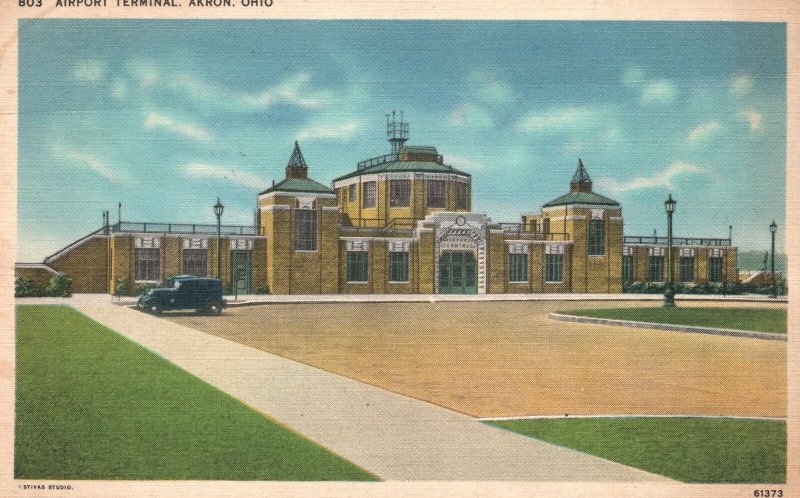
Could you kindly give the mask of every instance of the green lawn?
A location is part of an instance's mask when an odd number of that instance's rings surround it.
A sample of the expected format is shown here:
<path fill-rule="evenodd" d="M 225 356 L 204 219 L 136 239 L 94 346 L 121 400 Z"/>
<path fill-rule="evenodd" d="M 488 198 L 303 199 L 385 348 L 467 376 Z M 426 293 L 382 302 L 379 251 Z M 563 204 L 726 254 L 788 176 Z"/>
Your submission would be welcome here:
<path fill-rule="evenodd" d="M 777 333 L 785 334 L 787 330 L 787 311 L 780 309 L 732 308 L 709 308 L 683 307 L 679 305 L 673 308 L 634 308 L 571 310 L 559 313 L 573 315 L 611 319 L 708 327 Z"/>
<path fill-rule="evenodd" d="M 283 480 L 375 480 L 374 476 L 263 416 L 222 392 L 68 307 L 44 306 L 18 306 L 17 311 L 17 374 L 15 444 L 15 477 L 40 479 Z"/>
<path fill-rule="evenodd" d="M 674 418 L 645 417 L 639 418 L 590 418 L 521 420 L 489 422 L 493 425 L 529 436 L 685 482 L 698 483 L 784 483 L 786 479 L 786 423 L 781 421 L 691 418 Z"/>

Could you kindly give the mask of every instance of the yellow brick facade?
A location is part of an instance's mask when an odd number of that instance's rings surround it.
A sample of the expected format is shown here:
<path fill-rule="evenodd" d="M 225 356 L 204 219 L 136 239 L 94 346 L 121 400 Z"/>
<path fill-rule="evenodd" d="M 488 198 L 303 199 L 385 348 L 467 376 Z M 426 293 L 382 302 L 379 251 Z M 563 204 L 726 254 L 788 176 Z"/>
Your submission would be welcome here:
<path fill-rule="evenodd" d="M 335 180 L 331 188 L 311 180 L 298 144 L 286 169 L 286 178 L 258 195 L 256 225 L 240 228 L 241 236 L 222 231 L 219 255 L 213 226 L 205 226 L 202 233 L 177 233 L 169 227 L 161 232 L 109 227 L 77 242 L 45 261 L 45 266 L 72 278 L 74 292 L 114 292 L 120 281 L 126 281 L 130 293 L 140 286 L 161 284 L 168 278 L 190 271 L 216 277 L 219 257 L 220 277 L 229 289 L 237 285 L 231 270 L 236 261 L 242 291 L 280 294 L 389 293 L 618 293 L 623 291 L 623 255 L 630 259 L 632 282 L 650 282 L 650 255 L 664 250 L 663 240 L 640 237 L 637 243 L 626 243 L 621 205 L 595 192 L 581 162 L 571 183 L 569 193 L 544 205 L 540 211 L 523 216 L 519 223 L 498 224 L 483 214 L 472 212 L 471 175 L 451 168 L 431 147 L 402 149 L 399 154 L 373 159 L 352 173 Z M 680 250 L 690 251 L 693 258 L 692 285 L 709 281 L 709 253 L 723 258 L 722 281 L 736 281 L 736 248 L 727 240 L 716 239 L 707 247 L 706 242 L 677 244 L 673 260 L 676 283 L 680 277 Z M 392 206 L 392 181 L 408 182 L 408 206 Z M 19 268 L 17 274 L 43 284 L 49 270 Z M 354 268 L 347 268 L 350 250 L 366 254 L 366 267 Z M 374 183 L 374 207 L 364 207 L 365 184 Z M 439 193 L 444 207 L 430 206 L 430 188 Z M 144 254 L 157 255 L 157 264 L 137 261 Z M 395 274 L 407 274 L 405 281 L 392 281 L 393 261 Z M 366 276 L 365 281 L 351 282 L 350 274 Z M 198 258 L 205 256 L 205 270 L 197 270 Z M 191 254 L 193 267 L 185 258 Z"/>

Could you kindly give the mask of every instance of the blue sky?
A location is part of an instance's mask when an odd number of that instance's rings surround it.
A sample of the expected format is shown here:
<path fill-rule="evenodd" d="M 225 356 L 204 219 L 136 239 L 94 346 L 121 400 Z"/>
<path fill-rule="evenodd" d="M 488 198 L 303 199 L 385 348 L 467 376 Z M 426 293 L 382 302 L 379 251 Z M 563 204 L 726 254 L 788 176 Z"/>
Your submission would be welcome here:
<path fill-rule="evenodd" d="M 20 22 L 19 75 L 18 261 L 36 261 L 98 227 L 105 208 L 116 222 L 117 203 L 122 201 L 124 221 L 215 223 L 212 208 L 218 195 L 226 206 L 223 223 L 250 225 L 257 193 L 282 177 L 295 140 L 299 141 L 313 178 L 324 183 L 353 170 L 358 161 L 390 152 L 385 137 L 385 113 L 402 109 L 411 129 L 409 145 L 435 145 L 447 162 L 473 174 L 473 207 L 496 221 L 513 221 L 566 192 L 579 157 L 585 164 L 597 191 L 622 203 L 626 235 L 666 233 L 663 201 L 670 192 L 677 200 L 675 235 L 725 237 L 733 224 L 734 243 L 743 249 L 768 249 L 771 219 L 780 224 L 778 248 L 782 248 L 786 206 L 786 30 L 783 24 L 748 23 L 297 21 L 135 21 L 41 20 Z"/>

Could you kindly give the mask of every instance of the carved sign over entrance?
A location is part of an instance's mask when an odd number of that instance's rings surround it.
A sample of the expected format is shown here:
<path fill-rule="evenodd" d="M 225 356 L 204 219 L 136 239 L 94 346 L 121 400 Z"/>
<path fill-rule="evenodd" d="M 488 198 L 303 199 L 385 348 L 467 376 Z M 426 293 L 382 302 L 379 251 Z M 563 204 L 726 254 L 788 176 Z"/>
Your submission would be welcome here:
<path fill-rule="evenodd" d="M 435 292 L 439 293 L 445 289 L 440 289 L 440 262 L 444 253 L 472 253 L 475 257 L 477 264 L 475 269 L 476 275 L 477 293 L 482 294 L 486 293 L 486 226 L 488 221 L 485 216 L 477 213 L 437 213 L 426 218 L 426 223 L 436 223 L 436 245 Z"/>

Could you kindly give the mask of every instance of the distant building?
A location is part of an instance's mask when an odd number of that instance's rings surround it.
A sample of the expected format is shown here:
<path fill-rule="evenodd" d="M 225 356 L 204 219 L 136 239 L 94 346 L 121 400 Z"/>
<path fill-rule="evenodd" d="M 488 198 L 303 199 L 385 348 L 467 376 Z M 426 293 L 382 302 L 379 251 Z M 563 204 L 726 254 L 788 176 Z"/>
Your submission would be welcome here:
<path fill-rule="evenodd" d="M 625 282 L 663 282 L 667 277 L 665 236 L 624 236 L 621 204 L 593 191 L 591 178 L 580 159 L 567 193 L 543 205 L 539 213 L 526 214 L 517 223 L 495 223 L 486 215 L 472 211 L 472 175 L 448 165 L 434 147 L 407 147 L 408 124 L 392 122 L 386 127 L 393 153 L 360 162 L 355 170 L 334 180 L 331 188 L 308 178 L 308 167 L 297 142 L 286 167 L 286 178 L 258 194 L 256 222 L 251 226 L 222 225 L 220 243 L 221 279 L 242 294 L 266 290 L 276 294 L 389 293 L 459 294 L 498 293 L 619 293 Z M 121 281 L 131 290 L 140 285 L 152 285 L 178 274 L 216 276 L 217 225 L 120 222 L 104 226 L 45 259 L 41 264 L 17 264 L 16 274 L 41 283 L 60 272 L 73 280 L 73 292 L 113 292 Z M 674 238 L 673 260 L 676 283 L 736 282 L 736 250 L 729 239 Z"/>

